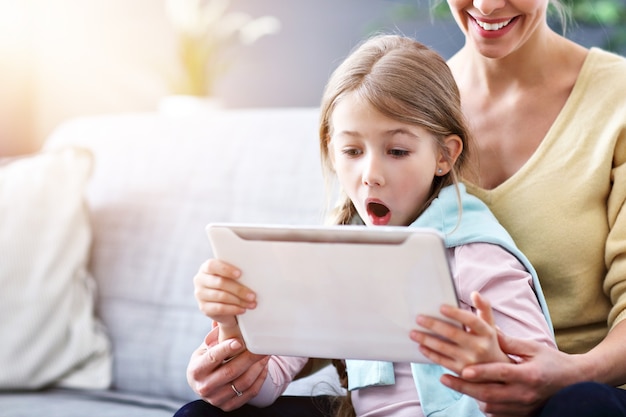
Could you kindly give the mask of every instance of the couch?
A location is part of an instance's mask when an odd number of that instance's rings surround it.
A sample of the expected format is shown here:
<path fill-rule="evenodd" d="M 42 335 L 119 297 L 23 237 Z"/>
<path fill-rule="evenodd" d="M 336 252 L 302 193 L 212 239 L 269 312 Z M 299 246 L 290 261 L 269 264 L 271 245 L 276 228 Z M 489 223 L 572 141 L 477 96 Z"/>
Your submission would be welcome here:
<path fill-rule="evenodd" d="M 118 114 L 76 118 L 58 127 L 38 154 L 0 160 L 0 283 L 4 288 L 0 298 L 0 338 L 7 349 L 0 348 L 0 417 L 55 416 L 124 416 L 167 417 L 185 403 L 197 398 L 186 382 L 185 370 L 189 357 L 212 325 L 199 310 L 194 299 L 192 279 L 203 260 L 212 256 L 204 226 L 211 221 L 298 224 L 321 224 L 326 200 L 318 149 L 318 108 L 274 108 L 200 111 L 183 114 L 158 113 Z M 327 367 L 315 375 L 293 383 L 286 394 L 313 395 L 338 392 L 335 370 Z"/>

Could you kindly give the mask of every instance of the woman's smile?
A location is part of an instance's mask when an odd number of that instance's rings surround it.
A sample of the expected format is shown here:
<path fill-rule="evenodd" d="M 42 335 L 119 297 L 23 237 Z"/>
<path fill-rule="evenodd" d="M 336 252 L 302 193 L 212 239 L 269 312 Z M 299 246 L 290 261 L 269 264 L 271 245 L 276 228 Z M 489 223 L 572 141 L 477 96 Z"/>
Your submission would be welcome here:
<path fill-rule="evenodd" d="M 503 36 L 513 28 L 518 18 L 518 17 L 501 19 L 488 19 L 478 18 L 470 14 L 470 19 L 469 19 L 477 33 L 484 38 L 495 38 Z"/>

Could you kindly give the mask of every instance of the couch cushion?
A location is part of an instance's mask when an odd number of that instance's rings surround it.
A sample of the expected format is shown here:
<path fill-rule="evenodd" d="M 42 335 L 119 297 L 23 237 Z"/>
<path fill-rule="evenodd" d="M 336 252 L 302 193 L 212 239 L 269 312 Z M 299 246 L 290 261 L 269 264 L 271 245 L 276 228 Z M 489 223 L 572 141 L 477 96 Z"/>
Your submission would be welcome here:
<path fill-rule="evenodd" d="M 128 395 L 107 391 L 52 389 L 39 392 L 12 392 L 0 394 L 0 417 L 21 417 L 45 415 L 47 417 L 171 417 L 177 409 L 182 406 L 182 402 L 176 402 L 171 400 Z"/>
<path fill-rule="evenodd" d="M 317 133 L 318 109 L 219 110 L 189 118 L 172 118 L 157 114 L 137 114 L 102 116 L 74 120 L 59 128 L 47 144 L 48 149 L 74 143 L 89 148 L 95 155 L 94 175 L 88 189 L 88 200 L 93 216 L 94 240 L 91 269 L 99 285 L 99 311 L 112 336 L 114 348 L 114 387 L 119 390 L 191 400 L 197 398 L 186 382 L 185 371 L 189 357 L 211 326 L 210 320 L 200 313 L 193 296 L 193 278 L 202 262 L 213 255 L 204 229 L 208 222 L 226 221 L 301 224 L 320 224 L 325 198 L 319 158 Z"/>
<path fill-rule="evenodd" d="M 87 151 L 79 149 L 62 149 L 4 161 L 0 168 L 0 338 L 0 389 L 29 389 L 52 385 L 80 388 L 106 388 L 111 382 L 111 359 L 108 341 L 102 327 L 94 316 L 95 290 L 93 281 L 86 269 L 91 241 L 91 231 L 84 201 L 84 189 L 91 171 L 92 158 Z"/>

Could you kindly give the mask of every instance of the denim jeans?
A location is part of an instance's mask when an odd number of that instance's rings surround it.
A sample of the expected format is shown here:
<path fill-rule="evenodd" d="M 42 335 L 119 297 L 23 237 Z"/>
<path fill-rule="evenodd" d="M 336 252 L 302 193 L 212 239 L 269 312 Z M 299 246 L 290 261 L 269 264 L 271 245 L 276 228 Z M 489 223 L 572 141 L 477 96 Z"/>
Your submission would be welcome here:
<path fill-rule="evenodd" d="M 270 406 L 263 408 L 259 408 L 249 405 L 245 405 L 238 409 L 230 412 L 225 412 L 201 400 L 194 401 L 183 406 L 175 413 L 174 417 L 330 417 L 334 415 L 333 408 L 335 404 L 335 397 L 329 396 L 316 396 L 312 397 L 298 396 L 281 396 Z"/>
<path fill-rule="evenodd" d="M 626 390 L 599 383 L 589 382 L 585 382 L 572 385 L 561 390 L 554 395 L 546 404 L 536 417 L 559 417 L 563 416 L 582 417 L 626 417 Z"/>

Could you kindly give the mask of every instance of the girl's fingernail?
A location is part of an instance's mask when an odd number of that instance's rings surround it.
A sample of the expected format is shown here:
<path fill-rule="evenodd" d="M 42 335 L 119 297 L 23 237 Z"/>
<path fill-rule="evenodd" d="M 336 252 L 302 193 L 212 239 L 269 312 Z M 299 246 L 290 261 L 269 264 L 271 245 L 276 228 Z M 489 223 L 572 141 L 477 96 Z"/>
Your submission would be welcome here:
<path fill-rule="evenodd" d="M 452 311 L 452 307 L 446 304 L 442 304 L 440 310 L 442 313 L 448 313 Z"/>
<path fill-rule="evenodd" d="M 475 378 L 476 376 L 476 372 L 472 369 L 466 369 L 462 371 L 462 376 L 466 378 Z"/>

